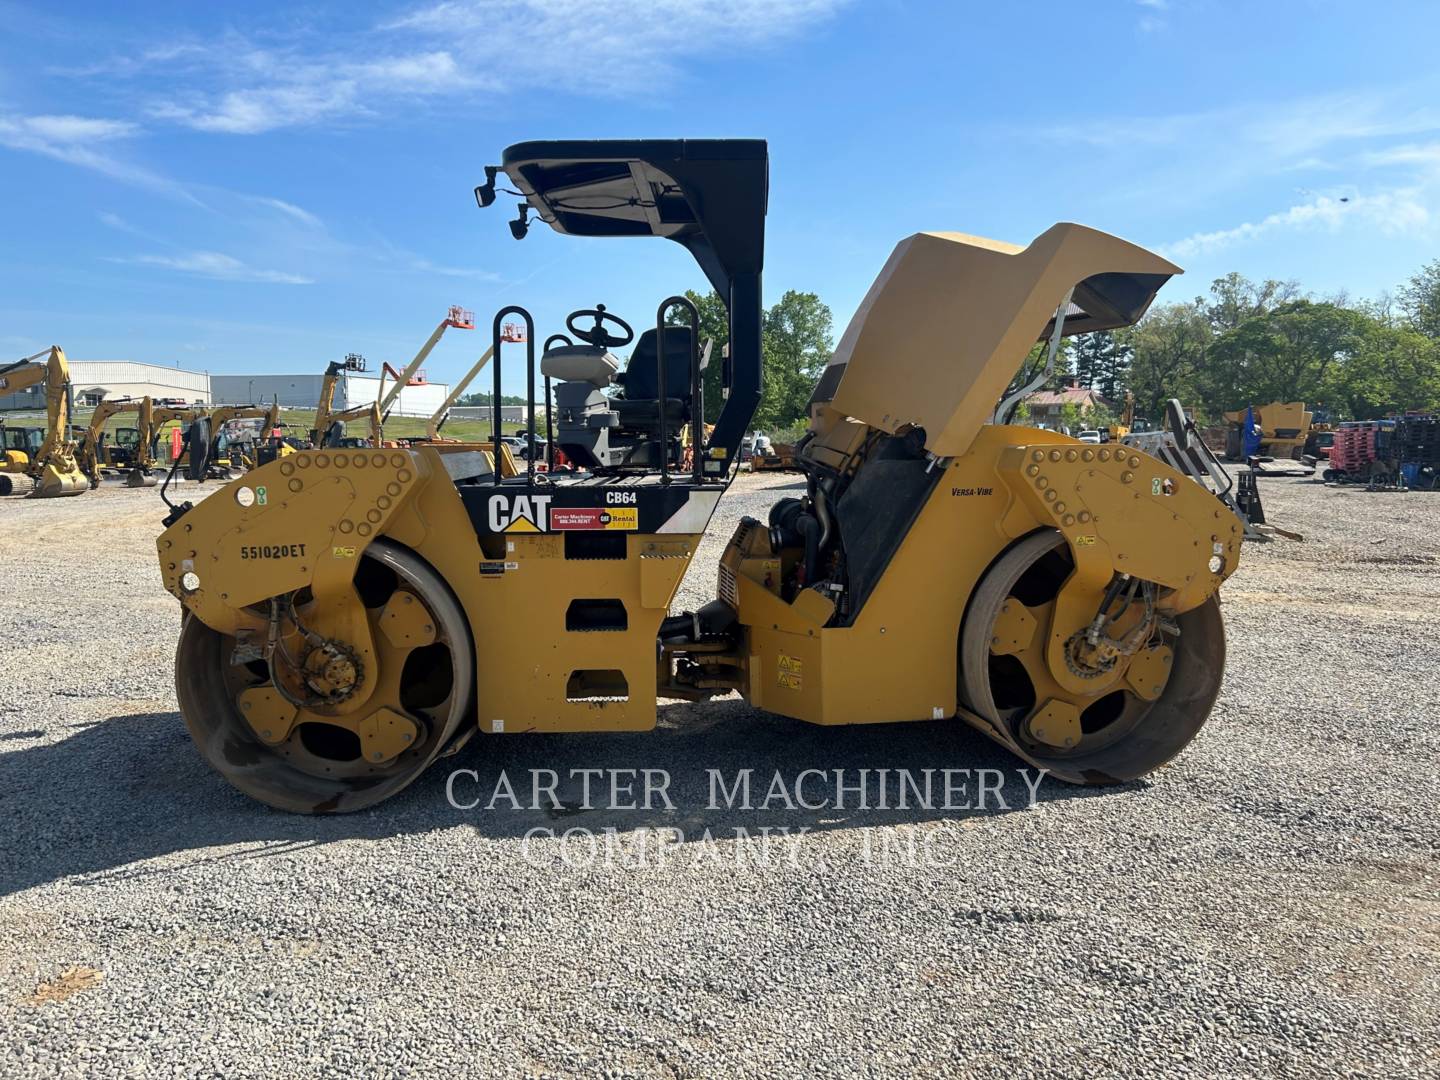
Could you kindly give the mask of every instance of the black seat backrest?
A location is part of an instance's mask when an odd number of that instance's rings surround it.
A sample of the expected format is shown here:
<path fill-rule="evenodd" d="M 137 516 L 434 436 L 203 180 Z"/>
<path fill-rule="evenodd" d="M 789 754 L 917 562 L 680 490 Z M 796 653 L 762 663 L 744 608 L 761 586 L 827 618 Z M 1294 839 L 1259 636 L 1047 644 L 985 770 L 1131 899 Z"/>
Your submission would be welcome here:
<path fill-rule="evenodd" d="M 626 401 L 658 399 L 657 331 L 653 328 L 645 331 L 640 335 L 626 368 L 622 384 Z M 692 335 L 689 327 L 667 327 L 665 331 L 666 362 L 666 393 L 668 398 L 685 400 L 690 397 L 690 370 Z"/>

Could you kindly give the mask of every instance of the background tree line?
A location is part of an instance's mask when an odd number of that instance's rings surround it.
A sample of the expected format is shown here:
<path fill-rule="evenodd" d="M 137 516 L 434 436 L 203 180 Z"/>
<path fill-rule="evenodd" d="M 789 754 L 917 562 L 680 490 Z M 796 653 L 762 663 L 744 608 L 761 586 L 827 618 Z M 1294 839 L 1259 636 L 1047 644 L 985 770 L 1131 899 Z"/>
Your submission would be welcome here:
<path fill-rule="evenodd" d="M 1276 401 L 1301 401 L 1326 407 L 1333 419 L 1369 419 L 1409 409 L 1440 410 L 1440 263 L 1440 259 L 1424 267 L 1391 297 L 1355 303 L 1343 295 L 1321 301 L 1305 295 L 1297 282 L 1252 281 L 1234 272 L 1213 282 L 1208 294 L 1187 302 L 1156 305 L 1134 328 L 1079 336 L 1067 344 L 1069 369 L 1079 382 L 1118 402 L 1127 389 L 1135 392 L 1138 415 L 1157 418 L 1166 399 L 1177 396 L 1204 422 L 1217 422 L 1223 412 Z"/>
<path fill-rule="evenodd" d="M 1345 295 L 1320 300 L 1306 295 L 1296 281 L 1252 281 L 1235 272 L 1213 281 L 1208 294 L 1190 301 L 1155 305 L 1135 327 L 1068 338 L 1063 370 L 1118 405 L 1128 390 L 1135 394 L 1137 415 L 1158 419 L 1165 400 L 1177 396 L 1203 422 L 1217 422 L 1223 412 L 1276 401 L 1298 400 L 1328 409 L 1332 419 L 1368 419 L 1410 409 L 1440 411 L 1440 259 L 1423 267 L 1390 298 L 1353 302 Z M 834 347 L 831 310 L 814 293 L 789 290 L 763 314 L 764 390 L 753 426 L 768 431 L 792 429 L 805 423 L 808 398 Z M 700 314 L 701 338 L 714 340 L 712 359 L 704 375 L 706 421 L 713 422 L 721 410 L 722 354 L 728 339 L 728 319 L 719 295 L 687 292 Z"/>

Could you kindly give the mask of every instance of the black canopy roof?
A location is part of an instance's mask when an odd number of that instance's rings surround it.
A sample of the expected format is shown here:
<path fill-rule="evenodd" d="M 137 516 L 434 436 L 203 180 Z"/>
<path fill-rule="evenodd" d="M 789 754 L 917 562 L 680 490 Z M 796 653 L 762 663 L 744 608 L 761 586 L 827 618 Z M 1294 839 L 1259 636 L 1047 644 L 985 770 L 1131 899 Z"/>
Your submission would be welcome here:
<path fill-rule="evenodd" d="M 505 149 L 501 166 L 542 219 L 559 232 L 582 236 L 660 236 L 679 242 L 690 251 L 722 298 L 730 298 L 730 283 L 739 275 L 759 274 L 763 264 L 764 228 L 768 189 L 767 146 L 763 139 L 589 140 L 523 142 Z"/>

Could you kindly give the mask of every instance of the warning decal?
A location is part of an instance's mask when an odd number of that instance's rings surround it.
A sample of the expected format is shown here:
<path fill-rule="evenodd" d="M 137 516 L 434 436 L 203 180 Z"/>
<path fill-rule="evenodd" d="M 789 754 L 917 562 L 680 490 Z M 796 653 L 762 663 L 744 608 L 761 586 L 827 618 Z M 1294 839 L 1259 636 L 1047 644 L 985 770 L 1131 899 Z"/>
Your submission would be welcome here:
<path fill-rule="evenodd" d="M 798 691 L 802 689 L 803 681 L 803 667 L 801 658 L 778 654 L 778 685 L 782 688 Z"/>

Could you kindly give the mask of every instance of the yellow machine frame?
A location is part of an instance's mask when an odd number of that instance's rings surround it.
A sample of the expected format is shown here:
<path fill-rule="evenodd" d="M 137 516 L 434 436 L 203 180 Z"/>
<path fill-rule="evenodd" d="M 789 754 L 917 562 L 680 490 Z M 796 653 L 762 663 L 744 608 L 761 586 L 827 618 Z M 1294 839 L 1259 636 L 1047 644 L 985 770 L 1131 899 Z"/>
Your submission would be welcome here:
<path fill-rule="evenodd" d="M 1244 519 L 1193 476 L 1131 447 L 1086 445 L 1059 434 L 1002 423 L 1015 395 L 995 407 L 1034 342 L 1049 340 L 1052 363 L 1062 335 L 1133 324 L 1177 266 L 1128 242 L 1078 225 L 1058 224 L 1024 247 L 956 233 L 917 233 L 898 244 L 841 339 L 811 402 L 811 431 L 795 453 L 810 482 L 806 498 L 781 500 L 768 523 L 745 519 L 721 556 L 717 600 L 697 614 L 667 614 L 724 486 L 701 482 L 668 485 L 651 477 L 460 482 L 445 458 L 469 449 L 439 442 L 406 449 L 302 452 L 260 468 L 199 505 L 176 508 L 157 544 L 163 580 L 188 613 L 178 668 L 188 723 L 213 762 L 246 790 L 287 809 L 344 810 L 371 803 L 410 781 L 460 728 L 446 725 L 440 738 L 394 697 L 404 657 L 444 635 L 458 679 L 447 706 L 463 727 L 490 733 L 643 730 L 656 724 L 658 696 L 701 698 L 733 688 L 760 708 L 823 725 L 963 718 L 1025 759 L 1074 782 L 1104 782 L 1144 774 L 1180 750 L 1203 722 L 1218 690 L 1224 650 L 1215 593 L 1239 561 Z M 251 755 L 226 756 L 237 731 L 267 748 L 291 747 L 312 724 L 349 731 L 376 775 L 328 788 L 318 772 L 295 773 L 300 788 L 286 789 L 280 760 L 260 778 Z M 214 720 L 213 674 L 268 656 L 273 680 L 232 685 L 236 720 Z M 410 573 L 387 601 L 357 602 L 365 559 Z M 1003 702 L 996 671 L 1024 669 L 1031 698 Z M 1032 598 L 1024 583 L 1044 568 L 1048 589 Z M 275 656 L 297 667 L 281 680 Z M 705 471 L 723 455 L 708 447 Z"/>

